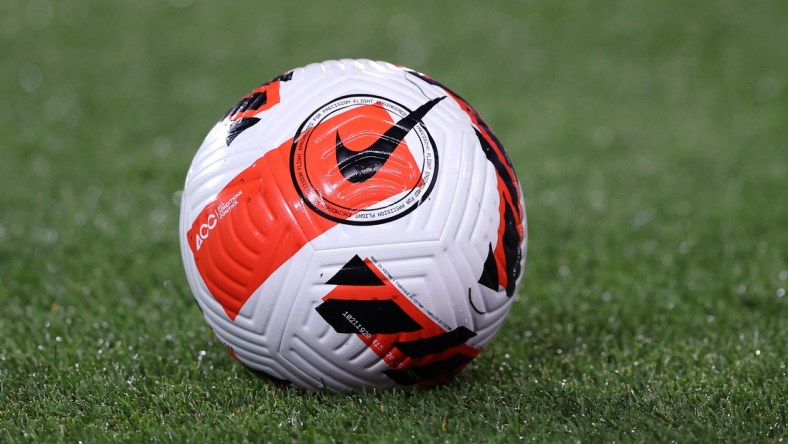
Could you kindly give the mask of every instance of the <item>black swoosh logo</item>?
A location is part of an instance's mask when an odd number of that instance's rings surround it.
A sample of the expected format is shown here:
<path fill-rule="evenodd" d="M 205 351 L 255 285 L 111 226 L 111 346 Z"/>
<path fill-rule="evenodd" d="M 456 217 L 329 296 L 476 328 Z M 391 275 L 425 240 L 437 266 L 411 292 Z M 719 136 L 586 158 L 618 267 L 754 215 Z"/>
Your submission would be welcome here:
<path fill-rule="evenodd" d="M 338 130 L 336 134 L 336 158 L 339 169 L 343 177 L 351 183 L 361 183 L 371 178 L 380 170 L 403 139 L 421 120 L 434 106 L 447 96 L 443 96 L 429 101 L 398 121 L 367 148 L 361 151 L 354 151 L 347 148 L 342 141 Z"/>

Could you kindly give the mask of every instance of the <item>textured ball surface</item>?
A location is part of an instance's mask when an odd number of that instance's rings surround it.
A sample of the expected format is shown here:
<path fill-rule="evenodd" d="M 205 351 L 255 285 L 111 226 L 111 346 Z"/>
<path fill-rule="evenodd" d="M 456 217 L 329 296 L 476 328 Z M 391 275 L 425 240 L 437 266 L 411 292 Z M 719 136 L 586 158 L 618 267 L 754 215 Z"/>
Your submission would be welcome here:
<path fill-rule="evenodd" d="M 248 93 L 214 126 L 199 149 L 188 172 L 182 197 L 180 225 L 181 252 L 190 287 L 210 326 L 231 354 L 248 367 L 302 388 L 346 390 L 437 385 L 458 372 L 481 351 L 499 329 L 513 301 L 525 263 L 526 223 L 521 189 L 511 163 L 498 139 L 475 111 L 462 98 L 422 73 L 382 62 L 343 60 L 309 65 L 286 73 Z"/>

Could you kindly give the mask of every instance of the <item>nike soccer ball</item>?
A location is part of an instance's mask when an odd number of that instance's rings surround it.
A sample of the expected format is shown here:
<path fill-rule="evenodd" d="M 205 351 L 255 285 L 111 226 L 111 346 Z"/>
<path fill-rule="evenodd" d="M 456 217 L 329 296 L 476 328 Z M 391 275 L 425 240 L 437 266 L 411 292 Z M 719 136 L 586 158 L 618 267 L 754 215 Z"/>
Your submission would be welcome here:
<path fill-rule="evenodd" d="M 211 129 L 190 166 L 182 195 L 180 233 L 182 256 L 190 287 L 210 326 L 232 356 L 250 368 L 300 388 L 348 391 L 366 388 L 429 387 L 445 381 L 476 357 L 499 329 L 512 304 L 525 263 L 526 223 L 521 190 L 511 162 L 498 139 L 474 109 L 455 93 L 424 74 L 386 63 L 363 60 L 341 60 L 314 64 L 285 73 L 248 93 Z"/>

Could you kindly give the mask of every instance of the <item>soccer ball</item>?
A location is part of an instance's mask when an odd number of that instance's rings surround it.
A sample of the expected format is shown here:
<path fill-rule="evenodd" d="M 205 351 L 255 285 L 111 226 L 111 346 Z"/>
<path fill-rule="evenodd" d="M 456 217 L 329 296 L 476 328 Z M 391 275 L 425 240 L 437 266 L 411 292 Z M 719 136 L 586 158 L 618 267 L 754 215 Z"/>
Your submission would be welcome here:
<path fill-rule="evenodd" d="M 515 296 L 525 263 L 526 223 L 522 193 L 511 162 L 495 135 L 474 109 L 458 95 L 422 73 L 388 63 L 365 60 L 341 60 L 309 65 L 280 75 L 244 96 L 210 131 L 190 165 L 182 195 L 179 237 L 185 270 L 192 291 L 209 325 L 233 357 L 252 369 L 301 388 L 349 391 L 370 388 L 430 387 L 444 382 L 476 357 L 501 326 Z"/>

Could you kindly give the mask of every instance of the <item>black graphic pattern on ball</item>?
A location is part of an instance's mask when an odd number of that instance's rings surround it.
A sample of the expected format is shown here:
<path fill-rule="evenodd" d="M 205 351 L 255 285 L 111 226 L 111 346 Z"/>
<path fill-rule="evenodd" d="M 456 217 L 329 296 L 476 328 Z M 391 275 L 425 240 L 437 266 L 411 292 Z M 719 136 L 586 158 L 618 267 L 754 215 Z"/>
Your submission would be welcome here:
<path fill-rule="evenodd" d="M 357 254 L 326 282 L 339 286 L 359 287 L 370 286 L 370 299 L 327 299 L 315 309 L 321 316 L 337 333 L 350 334 L 399 334 L 418 331 L 424 328 L 392 299 L 379 299 L 374 290 L 385 284 Z M 460 326 L 452 330 L 428 337 L 406 341 L 394 341 L 393 345 L 409 358 L 417 359 L 439 354 L 462 345 L 478 334 L 464 326 Z M 459 352 L 445 359 L 409 368 L 384 370 L 384 374 L 400 385 L 410 385 L 431 380 L 455 372 L 474 358 Z"/>
<path fill-rule="evenodd" d="M 228 110 L 223 119 L 229 118 L 248 111 L 257 111 L 269 104 L 268 92 L 265 88 L 270 85 L 291 80 L 293 73 L 289 72 L 276 77 L 257 88 L 255 92 L 242 98 L 238 103 Z M 231 123 L 225 141 L 227 146 L 230 146 L 235 139 L 243 132 L 259 122 L 261 118 L 253 117 L 241 117 Z M 279 96 L 277 91 L 276 100 L 278 103 Z M 272 102 L 271 106 L 276 104 Z"/>

